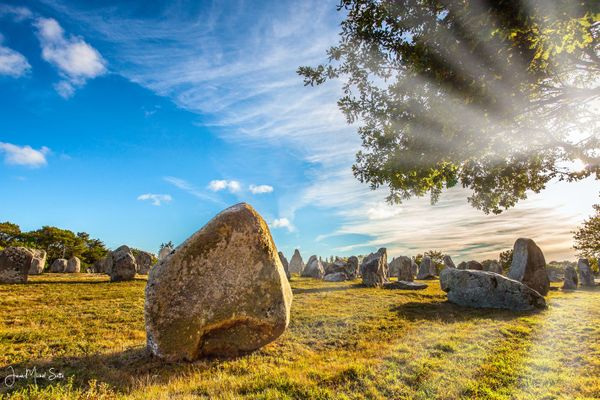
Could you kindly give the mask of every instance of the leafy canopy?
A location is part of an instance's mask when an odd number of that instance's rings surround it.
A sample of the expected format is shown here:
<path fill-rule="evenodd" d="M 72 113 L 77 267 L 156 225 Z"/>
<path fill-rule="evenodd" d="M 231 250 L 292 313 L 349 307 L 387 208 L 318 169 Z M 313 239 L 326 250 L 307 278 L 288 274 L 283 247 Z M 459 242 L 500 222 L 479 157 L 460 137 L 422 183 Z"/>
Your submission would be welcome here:
<path fill-rule="evenodd" d="M 72 231 L 50 226 L 45 226 L 34 231 L 26 232 L 22 232 L 19 226 L 13 223 L 8 222 L 4 222 L 0 224 L 0 247 L 17 246 L 21 246 L 45 250 L 47 252 L 48 264 L 59 258 L 69 258 L 73 256 L 79 257 L 85 265 L 90 265 L 106 256 L 108 250 L 102 241 L 91 238 L 88 233 L 82 232 L 76 234 Z"/>
<path fill-rule="evenodd" d="M 472 192 L 468 200 L 473 206 L 486 212 L 500 213 L 525 198 L 527 189 L 539 193 L 551 179 L 574 181 L 593 175 L 600 179 L 600 58 L 599 54 L 600 2 L 565 0 L 490 1 L 476 0 L 342 0 L 338 8 L 348 14 L 342 23 L 339 43 L 328 51 L 328 62 L 315 67 L 299 67 L 306 85 L 318 85 L 329 79 L 342 78 L 344 94 L 337 103 L 350 123 L 358 123 L 364 149 L 357 153 L 353 174 L 373 189 L 383 186 L 389 187 L 388 202 L 398 203 L 413 196 L 431 195 L 432 202 L 437 201 L 443 190 L 460 184 Z"/>
<path fill-rule="evenodd" d="M 582 225 L 574 234 L 575 243 L 574 247 L 582 257 L 590 258 L 592 261 L 600 259 L 600 204 L 594 205 L 595 214 L 585 221 Z"/>

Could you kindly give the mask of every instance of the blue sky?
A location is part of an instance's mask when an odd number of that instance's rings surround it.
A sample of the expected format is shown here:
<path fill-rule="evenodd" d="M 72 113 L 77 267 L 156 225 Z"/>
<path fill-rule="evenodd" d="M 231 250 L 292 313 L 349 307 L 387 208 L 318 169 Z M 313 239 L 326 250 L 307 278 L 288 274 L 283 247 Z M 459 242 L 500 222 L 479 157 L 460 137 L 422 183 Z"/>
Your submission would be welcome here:
<path fill-rule="evenodd" d="M 598 194 L 598 183 L 590 180 L 575 184 L 555 184 L 501 216 L 487 216 L 466 204 L 467 192 L 458 188 L 446 193 L 435 207 L 426 199 L 415 199 L 394 207 L 384 204 L 385 190 L 373 192 L 353 179 L 350 168 L 360 143 L 353 126 L 348 126 L 335 103 L 341 92 L 339 81 L 316 88 L 305 88 L 295 71 L 298 66 L 322 62 L 326 48 L 335 43 L 342 14 L 336 11 L 337 1 L 307 1 L 260 1 L 170 2 L 85 2 L 53 1 L 0 3 L 0 219 L 16 222 L 25 230 L 48 224 L 86 232 L 114 247 L 124 243 L 155 252 L 163 241 L 181 242 L 224 207 L 243 200 L 255 206 L 271 226 L 276 243 L 289 256 L 297 246 L 304 255 L 361 254 L 386 246 L 392 255 L 412 255 L 431 248 L 443 249 L 459 260 L 494 256 L 521 236 L 533 237 L 552 259 L 573 257 L 571 232 L 591 211 Z"/>

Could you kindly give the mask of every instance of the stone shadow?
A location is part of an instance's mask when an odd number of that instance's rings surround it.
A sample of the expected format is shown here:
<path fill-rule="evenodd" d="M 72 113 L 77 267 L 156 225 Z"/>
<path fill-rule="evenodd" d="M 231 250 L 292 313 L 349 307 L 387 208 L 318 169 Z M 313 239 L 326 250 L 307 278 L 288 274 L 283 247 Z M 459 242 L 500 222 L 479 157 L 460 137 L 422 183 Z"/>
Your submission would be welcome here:
<path fill-rule="evenodd" d="M 39 285 L 43 284 L 58 285 L 84 285 L 89 284 L 87 285 L 102 284 L 117 284 L 122 282 L 112 282 L 109 280 L 94 281 L 86 280 L 68 280 L 63 281 L 59 280 L 39 280 L 31 281 L 31 280 L 24 284 L 27 285 Z M 124 281 L 124 283 L 135 281 L 147 282 L 147 280 L 142 278 L 135 278 L 129 281 Z"/>
<path fill-rule="evenodd" d="M 330 286 L 314 288 L 298 288 L 292 289 L 293 294 L 301 294 L 320 293 L 340 291 L 344 291 L 352 289 L 361 288 L 366 288 L 361 284 L 357 284 L 338 286 Z"/>
<path fill-rule="evenodd" d="M 396 312 L 401 317 L 411 321 L 428 320 L 433 320 L 447 322 L 456 322 L 467 321 L 475 318 L 480 319 L 488 319 L 508 321 L 524 316 L 536 314 L 544 310 L 526 311 L 513 311 L 500 309 L 486 308 L 473 308 L 460 306 L 452 303 L 447 301 L 419 302 L 408 302 L 392 307 L 392 311 Z"/>
<path fill-rule="evenodd" d="M 71 380 L 74 388 L 88 389 L 91 381 L 106 384 L 112 390 L 125 394 L 137 388 L 153 384 L 160 385 L 166 385 L 172 378 L 184 376 L 189 373 L 216 368 L 223 362 L 233 358 L 204 358 L 194 362 L 183 362 L 169 363 L 152 356 L 145 347 L 138 347 L 120 352 L 76 357 L 60 357 L 49 360 L 36 360 L 10 365 L 0 366 L 0 394 L 8 394 L 12 392 L 35 384 L 39 387 L 44 387 L 52 385 L 64 385 L 67 380 Z M 35 381 L 31 373 L 34 369 L 37 374 L 46 376 Z M 23 377 L 27 371 L 31 371 L 29 376 Z M 59 373 L 65 376 L 57 378 Z M 13 374 L 18 376 L 13 380 Z"/>

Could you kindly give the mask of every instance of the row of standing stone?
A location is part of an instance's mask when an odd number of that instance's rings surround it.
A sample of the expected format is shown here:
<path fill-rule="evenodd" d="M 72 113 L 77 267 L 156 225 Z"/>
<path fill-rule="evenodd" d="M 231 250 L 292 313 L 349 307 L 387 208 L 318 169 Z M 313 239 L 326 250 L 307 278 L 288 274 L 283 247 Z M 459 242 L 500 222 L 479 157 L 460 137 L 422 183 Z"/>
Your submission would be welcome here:
<path fill-rule="evenodd" d="M 283 333 L 289 324 L 292 293 L 287 277 L 297 260 L 293 257 L 286 274 L 283 263 L 264 220 L 250 205 L 242 203 L 221 212 L 176 249 L 168 251 L 150 271 L 145 291 L 144 313 L 148 348 L 157 357 L 171 361 L 192 360 L 205 356 L 230 356 L 252 351 L 274 340 Z M 515 243 L 511 268 L 507 277 L 490 271 L 455 268 L 449 257 L 440 275 L 440 286 L 447 293 L 449 301 L 463 306 L 501 308 L 516 310 L 528 310 L 545 307 L 545 297 L 550 287 L 543 254 L 532 239 L 518 239 Z M 381 249 L 364 258 L 358 267 L 358 258 L 338 263 L 328 275 L 316 256 L 311 258 L 302 271 L 305 276 L 316 274 L 323 277 L 341 272 L 348 277 L 361 275 L 364 286 L 385 287 L 390 285 L 386 249 Z M 122 246 L 105 259 L 101 268 L 115 282 L 135 275 L 135 258 L 127 246 Z M 0 267 L 5 262 L 30 266 L 32 254 L 16 251 L 12 248 L 4 251 L 0 256 Z M 433 271 L 430 260 L 422 263 L 417 274 L 422 276 Z M 414 264 L 408 262 L 402 268 L 414 273 Z M 0 277 L 8 271 L 0 269 Z"/>
<path fill-rule="evenodd" d="M 152 266 L 154 257 L 151 253 L 138 250 L 134 252 L 127 246 L 121 246 L 93 265 L 87 272 L 92 272 L 110 275 L 110 280 L 114 282 L 134 279 L 136 274 L 147 275 Z M 39 275 L 43 273 L 46 267 L 47 253 L 43 250 L 20 247 L 8 247 L 0 252 L 0 283 L 26 283 L 29 275 Z M 74 256 L 68 259 L 60 258 L 53 261 L 49 268 L 50 273 L 81 273 L 81 261 L 78 257 Z"/>

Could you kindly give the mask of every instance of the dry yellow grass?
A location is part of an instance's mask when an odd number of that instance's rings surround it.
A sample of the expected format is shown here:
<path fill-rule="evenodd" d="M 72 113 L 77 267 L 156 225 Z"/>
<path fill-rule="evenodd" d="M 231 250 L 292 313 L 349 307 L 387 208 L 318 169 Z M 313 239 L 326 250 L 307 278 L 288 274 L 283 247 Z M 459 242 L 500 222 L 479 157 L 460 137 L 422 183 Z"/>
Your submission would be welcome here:
<path fill-rule="evenodd" d="M 464 398 L 509 399 L 600 399 L 600 291 L 550 292 L 548 309 L 538 313 L 515 313 L 506 311 L 468 309 L 449 304 L 437 281 L 428 282 L 431 288 L 417 292 L 362 288 L 355 282 L 329 283 L 296 277 L 292 280 L 294 299 L 290 328 L 277 341 L 252 354 L 229 360 L 210 359 L 193 363 L 163 364 L 148 356 L 144 348 L 143 298 L 144 278 L 122 283 L 109 283 L 105 276 L 81 274 L 77 276 L 47 275 L 32 278 L 28 285 L 0 285 L 0 368 L 6 373 L 11 366 L 16 373 L 24 373 L 26 368 L 36 367 L 38 372 L 62 372 L 66 378 L 51 381 L 40 379 L 35 386 L 32 379 L 17 380 L 12 389 L 0 382 L 4 396 L 18 399 L 95 398 L 163 399 L 213 398 L 232 399 L 451 399 Z"/>

